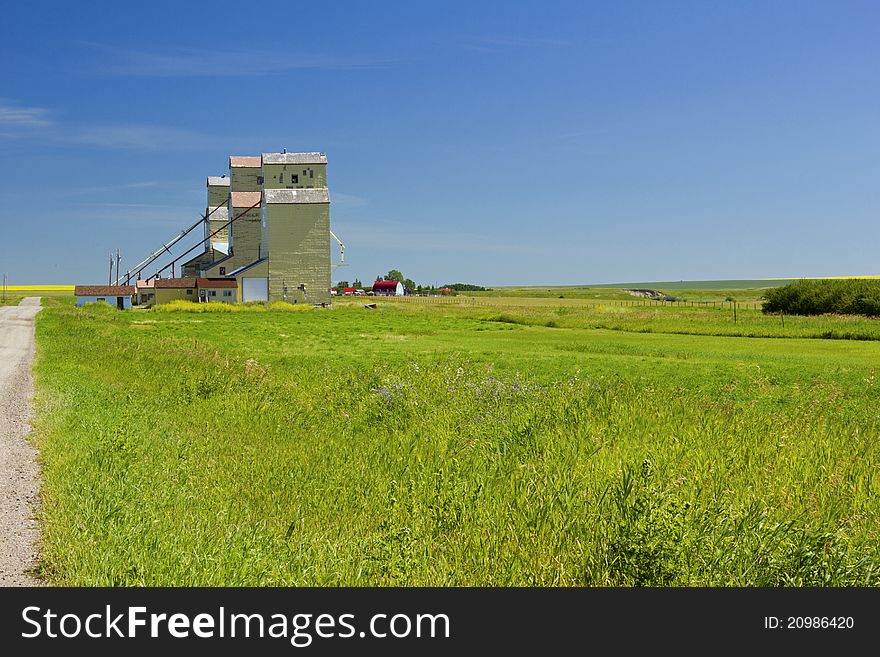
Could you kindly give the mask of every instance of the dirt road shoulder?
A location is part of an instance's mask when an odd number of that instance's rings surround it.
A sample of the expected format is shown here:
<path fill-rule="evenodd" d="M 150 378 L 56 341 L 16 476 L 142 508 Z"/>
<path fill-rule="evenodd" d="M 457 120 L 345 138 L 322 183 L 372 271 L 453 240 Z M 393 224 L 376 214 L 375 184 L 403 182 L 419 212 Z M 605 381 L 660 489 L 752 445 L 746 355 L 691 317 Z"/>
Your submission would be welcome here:
<path fill-rule="evenodd" d="M 37 563 L 39 532 L 35 516 L 38 499 L 38 481 L 39 473 L 36 450 L 28 442 L 32 412 L 33 382 L 31 368 L 35 349 L 34 334 L 34 320 L 40 309 L 40 297 L 27 297 L 18 306 L 0 308 L 0 586 L 32 586 L 42 584 L 30 573 Z"/>

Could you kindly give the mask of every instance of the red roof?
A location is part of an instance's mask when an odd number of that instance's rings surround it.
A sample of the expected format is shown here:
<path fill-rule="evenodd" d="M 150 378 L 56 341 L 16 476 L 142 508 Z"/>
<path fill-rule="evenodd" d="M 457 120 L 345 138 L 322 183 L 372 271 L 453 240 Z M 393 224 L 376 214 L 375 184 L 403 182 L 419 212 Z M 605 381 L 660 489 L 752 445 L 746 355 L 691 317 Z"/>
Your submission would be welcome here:
<path fill-rule="evenodd" d="M 231 167 L 238 167 L 257 168 L 261 167 L 261 156 L 230 156 L 229 161 Z"/>
<path fill-rule="evenodd" d="M 159 278 L 155 280 L 155 287 L 158 288 L 184 289 L 185 288 L 195 288 L 197 279 L 195 278 L 167 278 L 165 279 Z"/>
<path fill-rule="evenodd" d="M 343 288 L 343 292 L 348 293 L 357 291 L 356 290 L 356 288 L 350 287 L 346 287 L 348 288 Z"/>
<path fill-rule="evenodd" d="M 232 192 L 232 206 L 235 208 L 248 208 L 261 203 L 262 195 L 260 191 L 254 191 L 250 192 Z"/>
<path fill-rule="evenodd" d="M 135 290 L 134 286 L 83 286 L 77 285 L 74 291 L 75 296 L 129 296 L 134 294 Z"/>
<path fill-rule="evenodd" d="M 396 290 L 399 281 L 394 280 L 390 281 L 376 281 L 373 285 L 373 290 Z"/>
<path fill-rule="evenodd" d="M 198 288 L 237 288 L 237 281 L 234 279 L 218 279 L 198 278 Z"/>

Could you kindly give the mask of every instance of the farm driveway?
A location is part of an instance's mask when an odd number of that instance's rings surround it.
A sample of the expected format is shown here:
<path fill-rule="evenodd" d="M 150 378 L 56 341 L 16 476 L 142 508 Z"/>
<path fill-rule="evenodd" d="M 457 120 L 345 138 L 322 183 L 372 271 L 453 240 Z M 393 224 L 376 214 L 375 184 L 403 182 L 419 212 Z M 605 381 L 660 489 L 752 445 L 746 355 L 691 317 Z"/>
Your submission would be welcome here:
<path fill-rule="evenodd" d="M 38 471 L 35 451 L 25 439 L 30 429 L 32 387 L 31 365 L 34 353 L 34 319 L 40 308 L 40 297 L 26 297 L 15 307 L 0 307 L 0 586 L 26 586 L 40 584 L 27 572 L 36 565 L 38 529 L 34 515 L 38 491 Z"/>

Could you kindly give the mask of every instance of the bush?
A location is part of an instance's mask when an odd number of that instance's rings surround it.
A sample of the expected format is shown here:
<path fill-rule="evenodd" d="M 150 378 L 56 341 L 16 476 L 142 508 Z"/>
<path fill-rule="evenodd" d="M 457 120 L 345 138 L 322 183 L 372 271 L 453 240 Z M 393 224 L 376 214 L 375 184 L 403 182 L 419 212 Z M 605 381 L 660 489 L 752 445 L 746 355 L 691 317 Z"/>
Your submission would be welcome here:
<path fill-rule="evenodd" d="M 841 280 L 805 280 L 768 290 L 765 294 L 764 313 L 782 313 L 796 315 L 842 314 L 875 317 L 880 316 L 880 280 L 870 279 L 845 279 Z"/>

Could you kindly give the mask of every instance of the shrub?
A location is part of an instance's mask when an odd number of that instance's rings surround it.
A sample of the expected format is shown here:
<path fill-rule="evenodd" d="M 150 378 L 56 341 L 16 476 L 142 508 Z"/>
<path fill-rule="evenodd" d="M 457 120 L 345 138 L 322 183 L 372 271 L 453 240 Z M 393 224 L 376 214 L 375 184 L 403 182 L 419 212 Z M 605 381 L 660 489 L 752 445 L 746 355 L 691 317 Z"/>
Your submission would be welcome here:
<path fill-rule="evenodd" d="M 765 293 L 764 313 L 782 313 L 796 315 L 843 314 L 875 317 L 880 316 L 880 280 L 868 279 L 845 279 L 841 280 L 804 280 L 769 290 Z"/>

